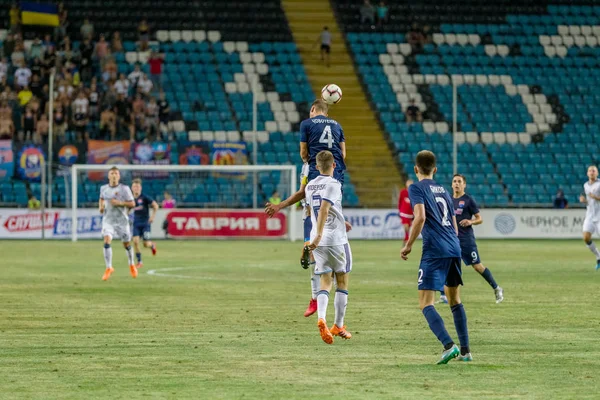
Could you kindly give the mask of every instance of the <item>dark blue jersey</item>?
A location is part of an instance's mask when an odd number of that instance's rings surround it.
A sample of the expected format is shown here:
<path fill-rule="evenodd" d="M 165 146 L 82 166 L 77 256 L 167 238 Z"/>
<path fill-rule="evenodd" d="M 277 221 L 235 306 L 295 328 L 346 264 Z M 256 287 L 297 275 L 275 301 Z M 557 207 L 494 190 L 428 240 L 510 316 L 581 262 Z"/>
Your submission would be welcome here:
<path fill-rule="evenodd" d="M 419 204 L 424 204 L 426 220 L 422 231 L 423 243 L 422 259 L 426 259 L 460 257 L 461 253 L 459 241 L 454 227 L 452 217 L 455 215 L 452 200 L 445 188 L 430 179 L 424 179 L 411 185 L 408 190 L 412 208 Z"/>
<path fill-rule="evenodd" d="M 318 175 L 316 164 L 316 157 L 319 152 L 325 150 L 332 152 L 336 165 L 334 177 L 340 181 L 346 168 L 340 144 L 345 141 L 344 133 L 341 125 L 334 120 L 324 116 L 318 116 L 302 121 L 300 126 L 301 138 L 301 142 L 307 143 L 309 155 L 309 161 L 310 173 L 313 175 Z"/>
<path fill-rule="evenodd" d="M 134 217 L 133 221 L 134 225 L 147 224 L 149 221 L 149 210 L 154 200 L 147 196 L 142 193 L 140 196 L 134 199 L 135 203 L 134 214 L 133 212 Z"/>
<path fill-rule="evenodd" d="M 467 219 L 470 221 L 475 214 L 479 213 L 479 209 L 475 201 L 471 196 L 465 194 L 459 198 L 453 198 L 454 209 L 458 225 L 458 236 L 461 243 L 475 242 L 474 231 L 472 226 L 464 227 L 460 226 L 460 221 Z"/>

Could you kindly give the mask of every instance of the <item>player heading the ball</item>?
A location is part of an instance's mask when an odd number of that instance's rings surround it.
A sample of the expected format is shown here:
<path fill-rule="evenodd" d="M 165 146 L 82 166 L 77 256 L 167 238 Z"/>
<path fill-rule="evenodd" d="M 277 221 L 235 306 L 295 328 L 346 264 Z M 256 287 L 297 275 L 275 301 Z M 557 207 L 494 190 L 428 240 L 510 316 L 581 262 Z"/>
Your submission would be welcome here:
<path fill-rule="evenodd" d="M 461 276 L 461 250 L 457 235 L 458 231 L 452 200 L 445 188 L 434 181 L 432 176 L 437 172 L 435 155 L 431 151 L 423 150 L 417 154 L 414 170 L 419 181 L 409 186 L 409 195 L 413 210 L 414 216 L 412 229 L 408 240 L 401 251 L 402 259 L 407 260 L 413 245 L 421 233 L 423 237 L 422 255 L 418 273 L 418 291 L 420 308 L 432 331 L 444 347 L 441 358 L 436 364 L 446 364 L 460 354 L 463 361 L 471 361 L 466 313 L 460 299 L 460 287 L 463 283 Z M 436 310 L 434 305 L 436 292 L 445 288 L 454 319 L 454 322 L 461 346 L 460 351 L 446 330 L 443 320 Z"/>

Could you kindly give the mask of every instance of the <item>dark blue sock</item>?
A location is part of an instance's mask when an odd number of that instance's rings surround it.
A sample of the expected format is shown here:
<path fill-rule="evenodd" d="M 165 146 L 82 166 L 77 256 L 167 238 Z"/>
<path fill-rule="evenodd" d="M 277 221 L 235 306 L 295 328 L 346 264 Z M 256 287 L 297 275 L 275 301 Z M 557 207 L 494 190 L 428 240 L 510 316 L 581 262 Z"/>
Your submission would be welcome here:
<path fill-rule="evenodd" d="M 461 348 L 461 354 L 463 349 L 466 349 L 465 353 L 468 353 L 469 343 L 468 331 L 467 324 L 467 319 L 465 311 L 462 303 L 451 307 L 452 315 L 453 313 L 455 327 L 457 332 Z"/>
<path fill-rule="evenodd" d="M 482 274 L 481 272 L 481 275 L 490 285 L 493 289 L 496 289 L 498 286 L 495 280 L 492 275 L 491 271 L 487 268 L 486 268 Z"/>
<path fill-rule="evenodd" d="M 136 256 L 138 263 L 141 262 L 142 257 L 141 253 L 136 253 Z"/>
<path fill-rule="evenodd" d="M 453 342 L 444 325 L 443 320 L 436 310 L 434 306 L 431 305 L 424 308 L 422 312 L 428 323 L 431 330 L 442 344 L 443 344 L 445 348 L 450 346 Z"/>
<path fill-rule="evenodd" d="M 107 249 L 111 247 L 111 244 L 105 243 L 104 246 L 105 249 Z"/>

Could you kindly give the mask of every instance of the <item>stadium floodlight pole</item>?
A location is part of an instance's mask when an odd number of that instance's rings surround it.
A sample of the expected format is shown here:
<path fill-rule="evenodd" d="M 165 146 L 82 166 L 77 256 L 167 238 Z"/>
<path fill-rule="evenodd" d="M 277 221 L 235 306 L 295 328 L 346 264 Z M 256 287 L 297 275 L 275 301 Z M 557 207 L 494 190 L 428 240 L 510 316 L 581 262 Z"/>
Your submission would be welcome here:
<path fill-rule="evenodd" d="M 54 90 L 55 70 L 53 67 L 51 73 L 49 80 L 49 120 L 48 137 L 49 135 L 48 144 L 48 167 L 49 171 L 48 176 L 48 202 L 49 208 L 52 208 L 52 193 L 53 177 L 52 173 L 53 161 L 53 128 L 54 120 L 53 116 L 54 110 Z"/>
<path fill-rule="evenodd" d="M 252 111 L 253 151 L 253 164 L 257 166 L 257 84 L 258 76 L 256 75 L 252 82 Z M 255 171 L 253 174 L 253 207 L 255 210 L 258 206 L 258 190 L 257 192 L 258 180 L 257 174 Z"/>
<path fill-rule="evenodd" d="M 457 101 L 458 103 L 457 94 L 457 83 L 454 75 L 452 75 L 452 92 L 453 100 L 452 121 L 453 143 L 453 174 L 457 174 L 458 172 L 457 157 L 458 153 L 457 134 Z"/>
<path fill-rule="evenodd" d="M 288 172 L 290 175 L 289 190 L 291 195 L 296 192 L 297 172 L 295 165 L 163 165 L 159 166 L 153 165 L 135 165 L 127 164 L 125 165 L 116 165 L 121 171 L 150 171 L 155 172 L 159 171 L 170 172 L 212 172 L 216 171 L 225 173 L 244 172 L 248 173 L 253 172 L 268 172 L 275 171 Z M 71 165 L 71 203 L 72 207 L 71 216 L 71 237 L 72 241 L 77 241 L 77 222 L 78 188 L 79 182 L 78 175 L 80 171 L 107 171 L 115 165 L 110 164 L 104 165 L 78 164 Z M 288 240 L 295 241 L 296 221 L 294 210 L 290 210 L 288 214 L 289 218 L 288 233 Z"/>

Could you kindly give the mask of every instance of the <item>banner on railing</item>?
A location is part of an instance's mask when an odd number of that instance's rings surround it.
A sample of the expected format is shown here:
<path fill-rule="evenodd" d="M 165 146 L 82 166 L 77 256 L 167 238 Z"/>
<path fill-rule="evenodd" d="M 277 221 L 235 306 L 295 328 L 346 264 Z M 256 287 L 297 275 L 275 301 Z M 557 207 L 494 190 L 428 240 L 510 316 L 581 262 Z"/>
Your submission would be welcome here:
<path fill-rule="evenodd" d="M 12 140 L 0 140 L 0 180 L 9 179 L 13 177 L 14 171 L 14 154 L 12 148 Z"/>
<path fill-rule="evenodd" d="M 133 152 L 132 163 L 136 165 L 170 165 L 170 144 L 157 142 L 155 143 L 137 143 L 133 145 Z M 168 177 L 168 172 L 157 170 L 153 171 L 139 171 L 135 172 L 136 176 L 138 173 L 141 177 L 149 179 L 163 178 Z"/>
<path fill-rule="evenodd" d="M 248 165 L 248 158 L 246 144 L 245 142 L 213 142 L 211 156 L 213 165 Z M 229 176 L 227 177 L 235 176 L 243 178 L 247 175 L 243 172 L 215 172 L 214 174 L 218 176 Z"/>
<path fill-rule="evenodd" d="M 87 164 L 99 164 L 110 165 L 129 164 L 131 145 L 129 141 L 111 141 L 89 140 L 88 145 Z M 93 172 L 88 172 L 88 178 L 91 180 L 101 180 L 106 179 L 106 171 L 95 171 Z"/>
<path fill-rule="evenodd" d="M 45 163 L 45 153 L 41 146 L 33 145 L 25 145 L 18 150 L 18 163 L 17 174 L 21 179 L 33 182 L 41 182 L 42 167 Z"/>

